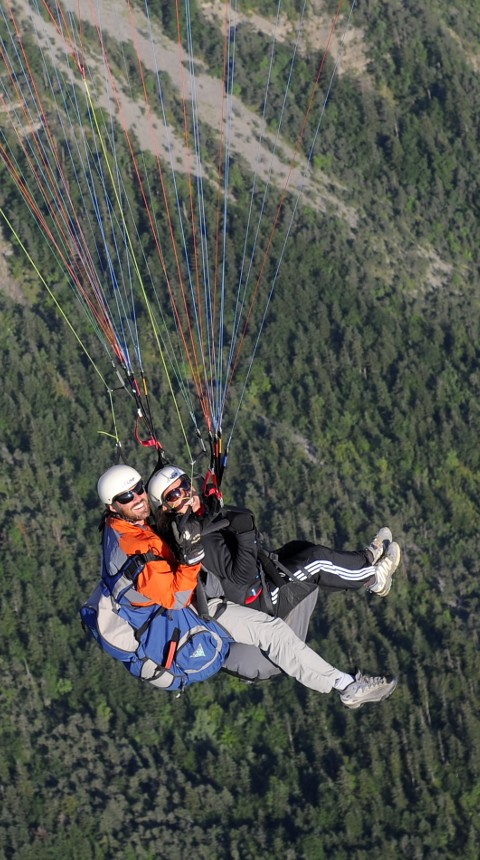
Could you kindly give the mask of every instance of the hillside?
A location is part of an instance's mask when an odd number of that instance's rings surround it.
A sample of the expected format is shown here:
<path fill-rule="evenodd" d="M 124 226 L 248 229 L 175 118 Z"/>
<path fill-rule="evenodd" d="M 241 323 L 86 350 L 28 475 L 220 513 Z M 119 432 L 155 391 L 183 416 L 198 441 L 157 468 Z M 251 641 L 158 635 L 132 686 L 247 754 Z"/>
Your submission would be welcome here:
<path fill-rule="evenodd" d="M 226 498 L 254 509 L 266 543 L 273 547 L 295 536 L 349 548 L 365 545 L 379 525 L 390 524 L 404 556 L 387 601 L 369 595 L 321 594 L 309 641 L 325 658 L 349 669 L 397 673 L 400 685 L 388 703 L 349 713 L 331 696 L 320 697 L 285 677 L 264 685 L 247 685 L 224 674 L 176 699 L 141 686 L 83 637 L 77 610 L 95 583 L 99 563 L 97 475 L 115 459 L 110 396 L 75 337 L 79 332 L 101 370 L 109 364 L 67 290 L 64 272 L 26 213 L 4 159 L 0 161 L 0 204 L 75 323 L 75 332 L 66 326 L 35 271 L 3 225 L 0 258 L 2 472 L 1 477 L 2 595 L 0 624 L 2 677 L 0 858 L 7 860 L 181 860 L 191 854 L 206 860 L 374 860 L 410 858 L 421 860 L 477 860 L 480 828 L 476 806 L 480 783 L 478 530 L 480 373 L 478 78 L 479 14 L 475 4 L 409 3 L 358 3 L 318 137 L 231 446 L 224 484 Z M 250 200 L 242 191 L 258 159 L 245 144 L 259 117 L 261 84 L 276 11 L 263 1 L 240 10 L 235 98 L 234 177 L 227 255 L 233 269 L 240 259 Z M 309 88 L 333 5 L 311 3 L 293 94 L 270 180 L 279 194 L 298 130 L 296 106 Z M 209 112 L 220 83 L 221 3 L 191 3 L 202 47 L 198 57 L 202 134 L 210 128 L 215 152 L 220 128 Z M 179 460 L 187 455 L 158 361 L 150 368 L 155 414 L 169 453 Z M 127 457 L 147 473 L 154 466 L 152 453 L 133 441 L 135 410 L 126 392 L 115 392 L 115 419 Z M 165 73 L 175 47 L 171 4 L 158 4 L 154 26 Z M 149 173 L 154 156 L 144 144 L 137 93 L 129 100 L 131 127 Z M 300 5 L 289 1 L 282 10 L 278 50 L 289 44 Z M 216 186 L 214 158 L 204 160 L 207 211 L 211 216 Z M 141 198 L 127 169 L 131 220 L 145 225 Z M 52 24 L 44 13 L 45 27 L 37 36 L 56 57 Z M 120 10 L 109 31 L 113 53 L 122 35 Z M 14 4 L 30 38 L 27 0 Z M 268 115 L 264 149 L 271 154 L 274 127 Z M 180 115 L 173 86 L 167 107 L 176 121 Z M 85 13 L 82 33 L 86 44 L 95 44 Z M 182 184 L 181 132 L 174 147 Z M 2 122 L 2 156 L 9 130 Z M 275 203 L 268 201 L 267 217 L 275 217 Z M 0 81 L 8 80 L 2 53 Z M 156 355 L 147 336 L 147 360 Z M 286 211 L 293 209 L 294 182 Z"/>

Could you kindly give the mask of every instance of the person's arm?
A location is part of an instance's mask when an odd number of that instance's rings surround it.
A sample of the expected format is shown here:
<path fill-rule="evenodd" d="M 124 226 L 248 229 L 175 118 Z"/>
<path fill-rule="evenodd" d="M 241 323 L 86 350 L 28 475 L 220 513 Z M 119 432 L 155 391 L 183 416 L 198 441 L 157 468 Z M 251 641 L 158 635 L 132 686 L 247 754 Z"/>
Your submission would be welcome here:
<path fill-rule="evenodd" d="M 179 564 L 175 566 L 168 560 L 161 558 L 157 560 L 148 562 L 137 578 L 136 589 L 143 595 L 147 597 L 153 602 L 168 608 L 176 609 L 181 608 L 190 602 L 197 583 L 197 578 L 201 568 L 200 564 L 189 565 Z"/>
<path fill-rule="evenodd" d="M 150 600 L 168 609 L 176 609 L 187 605 L 191 600 L 193 591 L 196 587 L 200 564 L 185 565 L 180 563 L 167 542 L 156 534 L 148 524 L 139 526 L 113 518 L 107 524 L 108 531 L 104 539 L 104 559 L 109 575 L 116 575 L 126 560 L 134 556 L 151 553 L 155 554 L 155 560 L 147 562 L 137 577 L 135 587 L 138 592 Z"/>
<path fill-rule="evenodd" d="M 202 542 L 205 549 L 205 555 L 204 566 L 221 580 L 225 595 L 228 599 L 241 604 L 245 602 L 248 592 L 257 580 L 257 534 L 252 513 L 246 509 L 224 508 L 221 513 L 222 518 L 227 519 L 229 524 L 219 532 L 202 533 Z"/>

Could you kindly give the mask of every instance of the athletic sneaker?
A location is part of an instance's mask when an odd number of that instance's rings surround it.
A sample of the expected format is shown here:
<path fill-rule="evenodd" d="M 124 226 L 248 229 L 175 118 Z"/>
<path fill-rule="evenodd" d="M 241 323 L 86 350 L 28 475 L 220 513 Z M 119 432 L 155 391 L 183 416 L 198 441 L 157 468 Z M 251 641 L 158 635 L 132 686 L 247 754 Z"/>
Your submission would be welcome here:
<path fill-rule="evenodd" d="M 400 547 L 396 542 L 392 542 L 388 546 L 382 559 L 374 565 L 375 569 L 375 583 L 368 588 L 379 597 L 387 597 L 391 588 L 393 574 L 396 570 L 400 562 L 401 554 Z"/>
<path fill-rule="evenodd" d="M 398 679 L 394 678 L 388 681 L 385 677 L 374 677 L 362 674 L 358 671 L 354 681 L 345 688 L 340 694 L 341 701 L 348 709 L 357 709 L 369 702 L 378 702 L 390 696 L 396 688 Z"/>
<path fill-rule="evenodd" d="M 392 539 L 392 531 L 387 527 L 382 527 L 377 533 L 365 550 L 369 554 L 370 563 L 374 565 L 380 560 Z"/>

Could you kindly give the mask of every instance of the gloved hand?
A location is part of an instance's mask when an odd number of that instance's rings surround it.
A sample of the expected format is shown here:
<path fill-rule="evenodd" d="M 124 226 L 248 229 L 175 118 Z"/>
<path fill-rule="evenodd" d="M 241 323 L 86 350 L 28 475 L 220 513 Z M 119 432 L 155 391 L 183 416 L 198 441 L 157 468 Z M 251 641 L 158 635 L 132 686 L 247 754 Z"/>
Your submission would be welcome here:
<path fill-rule="evenodd" d="M 200 523 L 192 513 L 189 512 L 178 519 L 173 520 L 172 525 L 172 531 L 175 539 L 180 551 L 180 560 L 187 565 L 192 565 L 198 563 L 204 558 L 205 554 L 201 539 L 201 527 Z"/>
<path fill-rule="evenodd" d="M 231 528 L 238 534 L 246 533 L 255 529 L 255 525 L 252 513 L 247 510 L 228 510 L 222 512 L 222 515 L 229 520 Z"/>

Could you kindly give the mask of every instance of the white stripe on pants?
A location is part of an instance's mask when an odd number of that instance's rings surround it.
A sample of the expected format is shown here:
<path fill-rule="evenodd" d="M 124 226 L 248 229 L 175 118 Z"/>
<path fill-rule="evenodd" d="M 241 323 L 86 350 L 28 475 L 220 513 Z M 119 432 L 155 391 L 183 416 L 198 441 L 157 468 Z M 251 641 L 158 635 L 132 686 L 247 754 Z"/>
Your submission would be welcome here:
<path fill-rule="evenodd" d="M 224 603 L 220 598 L 215 598 L 208 600 L 209 613 L 213 616 L 222 602 L 226 608 L 218 617 L 218 621 L 227 631 L 235 642 L 258 646 L 273 663 L 305 686 L 322 693 L 330 693 L 336 681 L 343 677 L 343 673 L 328 663 L 301 640 L 282 619 L 272 617 L 260 611 L 228 601 Z"/>

